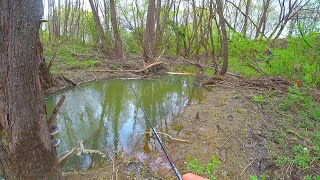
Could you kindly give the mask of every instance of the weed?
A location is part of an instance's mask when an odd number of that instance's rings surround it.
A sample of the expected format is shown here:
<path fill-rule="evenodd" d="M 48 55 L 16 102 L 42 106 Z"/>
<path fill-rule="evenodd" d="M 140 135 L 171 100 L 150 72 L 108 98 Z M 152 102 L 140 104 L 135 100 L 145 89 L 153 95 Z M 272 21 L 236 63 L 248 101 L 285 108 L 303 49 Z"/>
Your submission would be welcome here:
<path fill-rule="evenodd" d="M 258 103 L 261 104 L 262 104 L 266 101 L 264 96 L 262 95 L 256 95 L 254 96 L 253 97 L 253 101 Z"/>
<path fill-rule="evenodd" d="M 203 166 L 199 163 L 197 159 L 190 157 L 189 156 L 188 164 L 188 168 L 187 168 L 189 172 L 193 172 L 195 173 L 203 176 L 204 175 L 208 176 L 211 180 L 216 179 L 215 174 L 215 172 L 219 166 L 220 162 L 219 158 L 215 157 L 213 157 L 212 162 L 208 163 L 204 166 Z"/>

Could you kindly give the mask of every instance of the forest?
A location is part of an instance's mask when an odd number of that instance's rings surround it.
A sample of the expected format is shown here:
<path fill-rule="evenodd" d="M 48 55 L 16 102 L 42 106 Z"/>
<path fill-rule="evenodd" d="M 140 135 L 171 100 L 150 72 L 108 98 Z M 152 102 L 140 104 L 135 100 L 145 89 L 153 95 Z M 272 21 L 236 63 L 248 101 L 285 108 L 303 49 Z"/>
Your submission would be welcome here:
<path fill-rule="evenodd" d="M 293 179 L 320 180 L 320 0 L 314 0 L 117 0 L 24 0 L 20 1 L 0 0 L 0 143 L 1 177 L 8 179 L 197 179 Z"/>

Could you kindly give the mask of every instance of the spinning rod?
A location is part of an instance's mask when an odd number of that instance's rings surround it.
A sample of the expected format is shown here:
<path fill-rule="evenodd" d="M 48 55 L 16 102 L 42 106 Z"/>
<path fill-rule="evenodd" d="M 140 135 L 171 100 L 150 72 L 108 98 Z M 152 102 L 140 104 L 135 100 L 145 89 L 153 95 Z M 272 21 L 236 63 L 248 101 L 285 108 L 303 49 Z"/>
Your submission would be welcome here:
<path fill-rule="evenodd" d="M 164 145 L 159 136 L 156 132 L 151 122 L 151 121 L 143 107 L 141 102 L 136 93 L 129 80 L 128 83 L 135 97 L 147 120 L 151 128 L 153 133 L 156 137 L 156 138 L 160 145 L 163 151 L 166 156 L 166 157 L 169 162 L 171 167 L 179 180 L 182 180 L 182 177 L 172 160 L 166 149 L 165 145 Z"/>

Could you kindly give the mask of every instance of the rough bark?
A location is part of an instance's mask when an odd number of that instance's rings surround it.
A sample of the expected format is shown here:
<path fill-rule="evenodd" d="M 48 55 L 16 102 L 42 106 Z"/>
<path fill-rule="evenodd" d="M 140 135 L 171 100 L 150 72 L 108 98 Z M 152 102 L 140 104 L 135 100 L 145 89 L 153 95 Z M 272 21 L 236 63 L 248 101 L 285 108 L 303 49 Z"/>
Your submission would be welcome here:
<path fill-rule="evenodd" d="M 119 28 L 118 27 L 117 20 L 117 16 L 116 11 L 115 2 L 114 0 L 110 0 L 111 19 L 111 22 L 113 30 L 115 42 L 114 43 L 114 49 L 116 58 L 122 58 L 123 54 L 122 40 Z"/>
<path fill-rule="evenodd" d="M 223 64 L 220 73 L 220 75 L 224 75 L 227 71 L 228 65 L 228 40 L 227 33 L 225 25 L 225 19 L 223 13 L 223 8 L 221 0 L 216 0 L 217 10 L 219 18 L 219 23 L 221 30 L 222 34 L 222 38 L 223 60 Z"/>
<path fill-rule="evenodd" d="M 143 46 L 144 51 L 143 56 L 145 59 L 146 62 L 154 57 L 154 52 L 155 34 L 155 0 L 149 0 L 148 7 L 147 17 L 146 28 L 144 33 Z"/>
<path fill-rule="evenodd" d="M 37 54 L 37 50 L 39 39 L 40 20 L 42 16 L 42 0 L 23 0 L 19 1 L 3 0 L 0 3 L 0 118 L 1 128 L 0 155 L 1 163 L 6 179 L 61 179 L 58 168 L 55 148 L 51 146 L 51 142 L 46 121 L 46 113 L 43 94 L 39 77 L 39 63 Z"/>

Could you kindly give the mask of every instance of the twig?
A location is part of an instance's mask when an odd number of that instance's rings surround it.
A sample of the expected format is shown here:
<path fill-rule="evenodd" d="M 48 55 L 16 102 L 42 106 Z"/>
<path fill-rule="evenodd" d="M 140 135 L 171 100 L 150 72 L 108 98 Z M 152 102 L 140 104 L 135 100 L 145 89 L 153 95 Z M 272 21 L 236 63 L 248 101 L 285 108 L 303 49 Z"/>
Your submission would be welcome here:
<path fill-rule="evenodd" d="M 57 115 L 65 99 L 65 95 L 62 95 L 53 111 L 48 121 L 48 125 L 49 124 L 53 123 L 56 118 Z"/>
<path fill-rule="evenodd" d="M 242 171 L 240 174 L 240 177 L 244 172 L 254 161 L 253 159 Z"/>
<path fill-rule="evenodd" d="M 60 164 L 65 161 L 70 157 L 76 152 L 78 148 L 72 148 L 68 153 L 58 160 L 58 164 Z"/>
<path fill-rule="evenodd" d="M 230 136 L 230 137 L 226 139 L 222 145 L 221 144 L 220 148 L 224 146 L 230 138 L 234 137 L 232 136 Z"/>
<path fill-rule="evenodd" d="M 175 138 L 174 138 L 171 136 L 165 133 L 161 132 L 155 132 L 158 134 L 162 134 L 168 137 L 172 140 L 179 141 L 187 143 L 192 143 L 186 140 Z M 145 132 L 144 134 L 148 133 L 151 134 L 153 133 L 151 132 Z"/>

